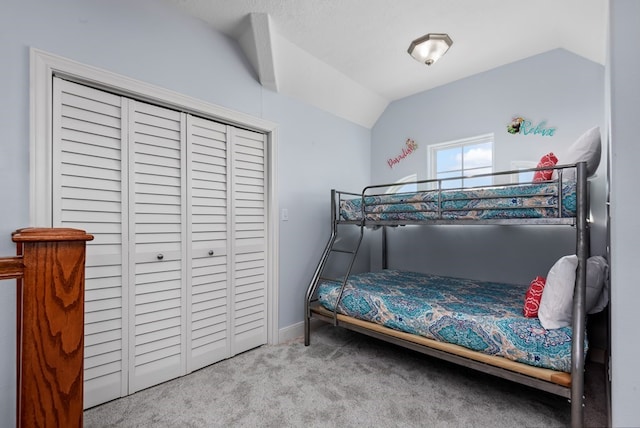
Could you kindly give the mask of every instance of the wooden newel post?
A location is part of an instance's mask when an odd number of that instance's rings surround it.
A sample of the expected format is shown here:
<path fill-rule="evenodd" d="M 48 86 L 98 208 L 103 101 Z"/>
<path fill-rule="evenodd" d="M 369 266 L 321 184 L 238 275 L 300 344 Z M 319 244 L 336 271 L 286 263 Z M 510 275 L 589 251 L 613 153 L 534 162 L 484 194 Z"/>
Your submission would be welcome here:
<path fill-rule="evenodd" d="M 80 230 L 56 228 L 29 228 L 16 231 L 11 237 L 16 244 L 24 266 L 24 275 L 18 282 L 18 396 L 17 419 L 18 427 L 83 427 L 83 374 L 85 245 L 94 237 Z"/>

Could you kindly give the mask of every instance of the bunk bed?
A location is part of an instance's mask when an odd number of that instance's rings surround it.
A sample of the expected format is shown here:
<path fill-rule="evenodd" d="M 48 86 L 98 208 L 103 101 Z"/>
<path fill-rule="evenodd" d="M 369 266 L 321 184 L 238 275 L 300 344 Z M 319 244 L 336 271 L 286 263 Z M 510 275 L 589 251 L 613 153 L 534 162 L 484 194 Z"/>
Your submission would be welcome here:
<path fill-rule="evenodd" d="M 586 315 L 587 261 L 589 256 L 588 193 L 587 162 L 568 165 L 553 166 L 553 178 L 546 181 L 523 184 L 509 184 L 509 178 L 522 171 L 509 171 L 473 177 L 490 177 L 494 185 L 474 188 L 447 189 L 446 179 L 416 181 L 411 192 L 397 190 L 397 183 L 365 187 L 360 194 L 331 190 L 331 235 L 308 287 L 305 299 L 305 345 L 310 345 L 311 319 L 317 319 L 402 346 L 570 399 L 572 426 L 583 426 L 584 372 L 586 348 Z M 387 269 L 386 228 L 407 225 L 437 225 L 442 224 L 481 225 L 565 225 L 575 228 L 577 266 L 571 307 L 573 315 L 570 326 L 551 330 L 544 329 L 536 318 L 523 318 L 522 307 L 526 288 L 511 285 Z M 383 233 L 383 271 L 351 274 L 366 228 L 381 229 Z M 348 258 L 345 276 L 329 278 L 326 272 L 330 255 L 343 252 Z M 339 229 L 348 225 L 359 227 L 359 233 L 352 248 L 340 248 Z M 484 319 L 488 324 L 476 326 L 477 319 Z M 541 353 L 544 348 L 552 350 L 546 356 Z M 534 330 L 534 344 L 528 343 Z M 423 325 L 423 320 L 432 321 L 430 325 Z M 517 328 L 527 334 L 517 335 Z"/>

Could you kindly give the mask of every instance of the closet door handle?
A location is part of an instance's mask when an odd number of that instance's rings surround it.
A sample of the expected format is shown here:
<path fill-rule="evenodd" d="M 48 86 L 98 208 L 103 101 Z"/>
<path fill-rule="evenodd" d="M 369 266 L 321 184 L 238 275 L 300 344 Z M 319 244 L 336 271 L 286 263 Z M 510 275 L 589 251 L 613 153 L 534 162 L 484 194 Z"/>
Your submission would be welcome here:
<path fill-rule="evenodd" d="M 211 256 L 214 255 L 214 251 L 213 250 L 209 250 L 208 254 Z"/>
<path fill-rule="evenodd" d="M 161 253 L 157 255 L 157 259 L 160 260 L 162 260 L 164 257 L 162 253 Z"/>

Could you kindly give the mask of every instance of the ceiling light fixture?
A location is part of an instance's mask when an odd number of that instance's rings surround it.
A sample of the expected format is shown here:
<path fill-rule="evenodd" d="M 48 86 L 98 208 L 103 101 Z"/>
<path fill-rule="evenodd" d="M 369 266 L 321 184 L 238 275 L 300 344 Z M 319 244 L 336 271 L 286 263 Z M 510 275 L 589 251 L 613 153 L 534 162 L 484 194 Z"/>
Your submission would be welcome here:
<path fill-rule="evenodd" d="M 453 43 L 453 42 L 447 33 L 430 33 L 411 42 L 408 52 L 413 58 L 420 62 L 430 66 L 446 53 L 447 51 Z"/>

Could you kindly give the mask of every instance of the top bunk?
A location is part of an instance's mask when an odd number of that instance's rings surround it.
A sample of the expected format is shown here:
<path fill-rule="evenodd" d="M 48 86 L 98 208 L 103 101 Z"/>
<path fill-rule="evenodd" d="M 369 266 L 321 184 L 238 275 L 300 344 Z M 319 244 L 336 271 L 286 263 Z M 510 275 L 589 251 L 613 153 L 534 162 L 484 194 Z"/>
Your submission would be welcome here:
<path fill-rule="evenodd" d="M 461 177 L 444 178 L 403 183 L 396 183 L 366 186 L 360 194 L 338 191 L 332 191 L 332 214 L 335 224 L 353 224 L 370 227 L 421 224 L 551 224 L 577 225 L 579 216 L 585 216 L 587 211 L 588 194 L 586 161 L 577 164 L 509 171 Z M 544 171 L 550 179 L 525 183 L 511 183 L 511 178 L 528 171 Z M 494 184 L 483 186 L 454 188 L 451 184 L 457 181 L 477 181 L 481 179 Z"/>

